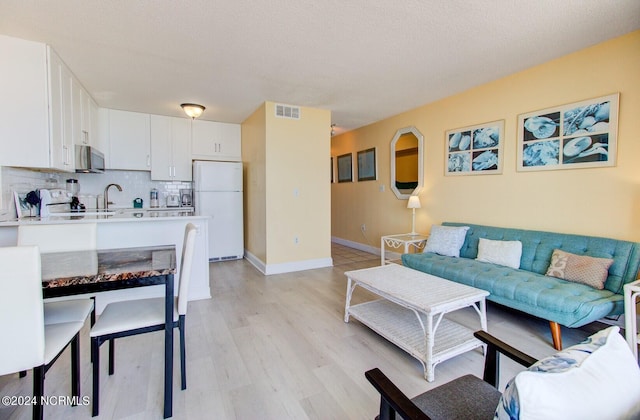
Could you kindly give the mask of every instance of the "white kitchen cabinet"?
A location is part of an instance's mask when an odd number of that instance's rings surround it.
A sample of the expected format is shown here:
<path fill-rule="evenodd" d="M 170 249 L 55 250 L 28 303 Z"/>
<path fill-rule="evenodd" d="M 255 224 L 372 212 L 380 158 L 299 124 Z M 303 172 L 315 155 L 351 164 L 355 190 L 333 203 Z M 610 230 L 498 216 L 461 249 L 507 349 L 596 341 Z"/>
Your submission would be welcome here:
<path fill-rule="evenodd" d="M 157 180 L 180 181 L 192 181 L 191 140 L 191 120 L 183 118 L 169 117 L 157 115 L 150 115 L 151 137 L 151 180 Z"/>
<path fill-rule="evenodd" d="M 109 124 L 108 128 L 109 134 L 109 169 L 136 170 L 142 170 L 149 171 L 151 167 L 150 136 L 150 115 L 142 113 L 114 110 L 110 109 L 108 112 Z"/>
<path fill-rule="evenodd" d="M 65 133 L 65 111 L 63 102 L 65 98 L 63 71 L 68 70 L 62 61 L 52 49 L 44 44 L 0 35 L 0 93 L 0 151 L 0 165 L 73 171 L 73 155 Z"/>
<path fill-rule="evenodd" d="M 194 120 L 192 123 L 192 158 L 199 160 L 241 161 L 241 128 L 240 124 L 223 123 L 200 120 Z"/>
<path fill-rule="evenodd" d="M 72 101 L 73 123 L 73 143 L 79 145 L 88 145 L 96 147 L 97 142 L 98 120 L 97 122 L 98 114 L 97 106 L 91 97 L 76 78 L 72 78 Z"/>

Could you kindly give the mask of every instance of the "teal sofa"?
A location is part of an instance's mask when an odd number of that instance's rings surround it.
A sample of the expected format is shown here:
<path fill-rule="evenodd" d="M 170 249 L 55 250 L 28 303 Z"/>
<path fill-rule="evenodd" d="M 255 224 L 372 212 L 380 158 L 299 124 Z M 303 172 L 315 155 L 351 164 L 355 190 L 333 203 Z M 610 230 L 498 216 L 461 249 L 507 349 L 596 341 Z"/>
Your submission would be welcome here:
<path fill-rule="evenodd" d="M 444 226 L 469 226 L 464 243 L 460 251 L 460 258 L 449 257 L 431 253 L 402 254 L 403 265 L 426 273 L 489 291 L 488 300 L 532 315 L 549 321 L 554 347 L 560 351 L 562 347 L 560 325 L 568 327 L 579 327 L 610 315 L 619 315 L 624 313 L 623 285 L 637 279 L 640 266 L 640 243 L 596 237 L 458 223 L 444 222 Z M 614 259 L 603 290 L 545 275 L 555 248 L 575 254 Z M 522 253 L 519 270 L 476 260 L 479 239 L 522 241 Z"/>

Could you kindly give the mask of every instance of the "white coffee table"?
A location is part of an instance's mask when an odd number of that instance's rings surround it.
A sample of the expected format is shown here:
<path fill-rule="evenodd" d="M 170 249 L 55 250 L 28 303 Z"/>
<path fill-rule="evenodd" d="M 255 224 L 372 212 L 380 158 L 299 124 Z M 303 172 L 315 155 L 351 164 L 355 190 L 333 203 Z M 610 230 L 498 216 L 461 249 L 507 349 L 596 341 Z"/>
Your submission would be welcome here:
<path fill-rule="evenodd" d="M 433 382 L 435 367 L 438 363 L 484 345 L 472 335 L 474 331 L 445 317 L 447 313 L 467 307 L 473 307 L 479 316 L 481 329 L 486 331 L 487 327 L 485 298 L 489 292 L 450 281 L 399 265 L 386 265 L 366 269 L 344 272 L 348 279 L 344 321 L 349 323 L 349 316 L 353 317 L 410 354 L 423 364 L 425 380 Z M 366 289 L 381 297 L 380 299 L 351 306 L 350 301 L 356 285 Z"/>

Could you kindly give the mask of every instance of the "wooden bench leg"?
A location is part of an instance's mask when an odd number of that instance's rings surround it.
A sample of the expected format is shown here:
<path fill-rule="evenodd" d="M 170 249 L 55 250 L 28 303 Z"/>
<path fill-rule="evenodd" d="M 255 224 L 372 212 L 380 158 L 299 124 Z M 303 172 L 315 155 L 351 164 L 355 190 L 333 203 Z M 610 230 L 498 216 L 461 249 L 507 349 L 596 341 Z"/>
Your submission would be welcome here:
<path fill-rule="evenodd" d="M 553 343 L 553 347 L 558 351 L 562 350 L 562 346 L 561 329 L 560 325 L 557 322 L 549 321 L 550 325 L 550 327 Z"/>

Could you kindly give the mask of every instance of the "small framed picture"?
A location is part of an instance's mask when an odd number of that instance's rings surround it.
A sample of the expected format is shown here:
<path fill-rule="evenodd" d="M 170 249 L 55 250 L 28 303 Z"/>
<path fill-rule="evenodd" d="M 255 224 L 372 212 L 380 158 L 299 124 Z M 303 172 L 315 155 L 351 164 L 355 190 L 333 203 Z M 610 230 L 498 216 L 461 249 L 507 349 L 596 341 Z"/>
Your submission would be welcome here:
<path fill-rule="evenodd" d="M 619 93 L 518 115 L 517 133 L 518 137 L 517 150 L 518 156 L 517 171 L 532 171 L 604 167 L 615 166 L 616 161 Z"/>
<path fill-rule="evenodd" d="M 376 153 L 376 147 L 357 152 L 358 177 L 358 181 L 363 181 L 376 180 L 377 176 Z"/>
<path fill-rule="evenodd" d="M 445 151 L 445 175 L 450 176 L 463 175 L 502 174 L 504 124 L 504 120 L 480 124 L 447 131 L 445 137 L 446 144 Z"/>
<path fill-rule="evenodd" d="M 38 208 L 36 205 L 32 205 L 28 203 L 26 198 L 28 193 L 26 192 L 20 192 L 14 191 L 14 197 L 17 215 L 18 218 L 22 218 L 29 217 L 38 216 Z"/>
<path fill-rule="evenodd" d="M 338 175 L 338 183 L 347 182 L 352 182 L 353 178 L 352 153 L 347 153 L 349 154 L 344 154 L 337 157 Z"/>

